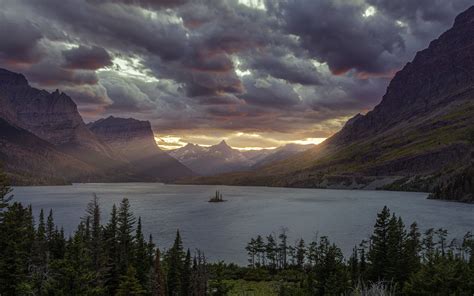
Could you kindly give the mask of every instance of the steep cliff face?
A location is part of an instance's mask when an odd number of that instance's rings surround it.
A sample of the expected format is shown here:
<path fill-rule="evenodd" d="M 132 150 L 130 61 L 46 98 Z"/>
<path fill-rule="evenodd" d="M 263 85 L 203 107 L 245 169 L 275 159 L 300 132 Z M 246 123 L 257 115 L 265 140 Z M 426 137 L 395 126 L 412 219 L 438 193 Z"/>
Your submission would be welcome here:
<path fill-rule="evenodd" d="M 343 144 L 377 134 L 398 125 L 404 120 L 408 120 L 417 117 L 424 116 L 455 101 L 472 101 L 474 91 L 473 87 L 474 67 L 474 6 L 457 17 L 453 27 L 444 33 L 437 39 L 431 42 L 428 48 L 417 53 L 413 61 L 407 64 L 402 70 L 398 72 L 390 83 L 380 104 L 364 116 L 360 115 L 344 127 L 340 132 L 330 139 L 329 143 Z"/>
<path fill-rule="evenodd" d="M 113 149 L 113 151 L 127 159 L 133 166 L 138 175 L 147 180 L 155 180 L 168 181 L 194 175 L 191 170 L 169 155 L 161 150 L 156 144 L 151 126 L 148 121 L 142 121 L 131 118 L 117 118 L 113 116 L 87 124 L 92 132 Z"/>
<path fill-rule="evenodd" d="M 58 91 L 51 93 L 31 87 L 23 75 L 0 69 L 0 116 L 15 125 L 31 132 L 40 138 L 56 146 L 60 149 L 64 148 L 70 152 L 78 151 L 77 156 L 79 157 L 87 151 L 92 151 L 109 158 L 114 158 L 112 151 L 105 145 L 92 133 L 88 129 L 82 119 L 77 109 L 76 105 L 69 96 Z"/>
<path fill-rule="evenodd" d="M 280 186 L 338 188 L 383 188 L 387 189 L 433 191 L 438 188 L 451 188 L 449 184 L 461 178 L 472 163 L 474 144 L 473 136 L 474 132 L 474 6 L 458 16 L 453 27 L 431 43 L 428 48 L 418 53 L 414 60 L 397 73 L 391 82 L 380 104 L 365 115 L 357 115 L 347 122 L 343 129 L 323 143 L 314 148 L 283 161 L 272 163 L 252 173 L 233 174 L 197 180 L 198 183 L 238 184 Z M 449 190 L 439 190 L 435 197 L 449 199 L 449 196 L 442 196 L 443 192 L 449 194 Z"/>
<path fill-rule="evenodd" d="M 51 144 L 41 139 L 30 132 L 12 125 L 0 117 L 0 160 L 12 183 L 16 185 L 27 184 L 65 184 L 72 180 L 87 182 L 92 175 L 96 179 L 105 180 L 105 177 L 95 168 L 71 156 L 59 151 Z"/>

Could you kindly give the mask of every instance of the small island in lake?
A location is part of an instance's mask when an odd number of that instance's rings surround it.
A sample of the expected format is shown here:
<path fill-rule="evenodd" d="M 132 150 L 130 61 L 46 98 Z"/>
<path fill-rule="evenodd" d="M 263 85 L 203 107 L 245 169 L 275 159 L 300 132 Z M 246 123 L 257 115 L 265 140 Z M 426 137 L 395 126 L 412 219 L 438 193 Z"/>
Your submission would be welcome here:
<path fill-rule="evenodd" d="M 217 190 L 214 196 L 211 197 L 208 202 L 212 202 L 214 203 L 219 202 L 223 202 L 227 201 L 223 199 L 222 195 L 219 190 Z"/>

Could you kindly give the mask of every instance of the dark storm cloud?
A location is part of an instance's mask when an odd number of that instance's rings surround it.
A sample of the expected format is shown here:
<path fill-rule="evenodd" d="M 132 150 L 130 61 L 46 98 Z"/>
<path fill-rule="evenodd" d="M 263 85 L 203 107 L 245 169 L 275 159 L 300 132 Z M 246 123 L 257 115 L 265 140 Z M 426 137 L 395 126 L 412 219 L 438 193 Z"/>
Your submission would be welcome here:
<path fill-rule="evenodd" d="M 60 1 L 48 0 L 30 2 L 26 1 L 27 5 L 32 6 L 38 12 L 59 22 L 68 32 L 76 34 L 80 38 L 100 44 L 104 47 L 110 47 L 125 51 L 141 53 L 149 53 L 160 57 L 165 60 L 173 60 L 181 57 L 187 49 L 186 33 L 182 25 L 173 21 L 173 13 L 159 12 L 155 15 L 151 13 L 147 14 L 143 10 L 127 5 L 123 6 L 118 2 L 95 2 L 75 0 L 66 0 Z"/>
<path fill-rule="evenodd" d="M 43 36 L 37 27 L 27 20 L 21 19 L 13 19 L 0 12 L 0 61 L 9 64 L 15 64 L 32 63 L 36 62 L 40 59 L 41 55 L 37 47 L 39 41 Z"/>
<path fill-rule="evenodd" d="M 450 24 L 453 22 L 455 16 L 461 11 L 466 9 L 473 4 L 471 0 L 455 0 L 451 1 L 441 0 L 419 0 L 415 1 L 409 0 L 400 0 L 396 1 L 386 0 L 367 0 L 368 3 L 374 6 L 379 10 L 397 19 L 404 20 L 415 21 L 419 19 L 426 21 Z"/>
<path fill-rule="evenodd" d="M 74 71 L 67 69 L 62 68 L 55 63 L 50 61 L 45 61 L 38 64 L 33 65 L 24 71 L 24 73 L 29 80 L 34 83 L 42 87 L 48 87 L 70 85 L 93 85 L 98 83 L 98 78 L 95 72 L 91 71 Z"/>
<path fill-rule="evenodd" d="M 287 31 L 301 38 L 303 46 L 310 51 L 313 56 L 320 61 L 327 62 L 332 72 L 336 74 L 341 74 L 353 69 L 363 72 L 377 73 L 386 71 L 393 67 L 396 53 L 404 48 L 404 42 L 401 35 L 402 28 L 398 26 L 390 19 L 378 14 L 368 17 L 362 16 L 368 6 L 361 2 L 322 0 L 318 1 L 308 0 L 288 0 L 282 2 L 279 7 L 279 12 L 286 23 Z"/>
<path fill-rule="evenodd" d="M 68 50 L 62 52 L 65 60 L 64 67 L 71 69 L 77 69 L 96 70 L 108 66 L 112 66 L 112 59 L 108 52 L 104 48 L 95 46 L 90 47 L 82 46 Z"/>
<path fill-rule="evenodd" d="M 101 2 L 113 2 L 117 3 L 118 2 L 129 5 L 143 7 L 143 8 L 152 9 L 169 8 L 178 6 L 182 5 L 187 2 L 189 1 L 187 0 L 89 0 L 87 1 L 95 3 L 97 4 Z"/>
<path fill-rule="evenodd" d="M 276 78 L 283 79 L 292 83 L 297 83 L 305 85 L 316 85 L 321 83 L 318 71 L 311 61 L 299 59 L 293 57 L 283 56 L 279 57 L 267 54 L 262 54 L 254 57 L 248 62 L 248 66 L 263 73 L 266 73 Z"/>
<path fill-rule="evenodd" d="M 298 94 L 296 93 L 291 85 L 283 81 L 272 78 L 255 78 L 248 75 L 244 81 L 244 84 L 247 92 L 241 96 L 247 103 L 266 106 L 270 108 L 285 108 L 297 105 L 301 102 Z"/>

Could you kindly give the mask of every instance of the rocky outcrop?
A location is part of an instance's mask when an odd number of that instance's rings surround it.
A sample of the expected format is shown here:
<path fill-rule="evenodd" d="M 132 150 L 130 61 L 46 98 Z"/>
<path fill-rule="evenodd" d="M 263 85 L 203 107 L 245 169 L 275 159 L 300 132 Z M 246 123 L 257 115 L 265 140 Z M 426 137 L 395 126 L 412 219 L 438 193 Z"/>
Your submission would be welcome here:
<path fill-rule="evenodd" d="M 114 152 L 128 160 L 134 167 L 135 172 L 144 180 L 155 181 L 169 181 L 185 177 L 193 176 L 194 174 L 191 170 L 169 155 L 161 150 L 156 144 L 150 122 L 137 120 L 132 118 L 118 118 L 112 116 L 87 124 L 91 131 L 109 146 Z"/>
<path fill-rule="evenodd" d="M 0 69 L 0 116 L 14 125 L 29 131 L 44 140 L 54 145 L 58 148 L 73 154 L 79 158 L 85 157 L 88 151 L 92 152 L 105 158 L 114 159 L 116 157 L 109 148 L 105 145 L 87 128 L 80 115 L 75 104 L 69 96 L 56 90 L 55 92 L 51 93 L 31 87 L 23 75 L 11 72 L 4 69 Z"/>

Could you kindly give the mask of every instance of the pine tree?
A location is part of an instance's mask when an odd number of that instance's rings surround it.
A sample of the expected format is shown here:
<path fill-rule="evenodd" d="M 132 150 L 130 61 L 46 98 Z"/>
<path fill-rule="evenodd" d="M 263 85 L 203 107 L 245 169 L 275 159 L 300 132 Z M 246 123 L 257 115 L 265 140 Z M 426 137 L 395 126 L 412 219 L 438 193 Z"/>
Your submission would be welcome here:
<path fill-rule="evenodd" d="M 279 239 L 280 241 L 278 246 L 279 254 L 280 268 L 285 269 L 287 265 L 287 253 L 288 249 L 286 229 L 282 229 L 281 234 L 280 232 Z"/>
<path fill-rule="evenodd" d="M 28 208 L 23 207 L 20 203 L 12 203 L 4 213 L 3 220 L 0 226 L 1 231 L 0 250 L 0 295 L 19 295 L 21 291 L 33 289 L 30 283 L 29 271 L 28 268 L 32 249 L 34 236 L 33 227 L 33 219 Z"/>
<path fill-rule="evenodd" d="M 48 272 L 48 268 L 49 254 L 48 249 L 47 230 L 44 217 L 44 212 L 41 208 L 39 216 L 38 225 L 34 239 L 31 260 L 32 281 L 33 283 L 34 289 L 38 294 L 41 290 L 45 280 L 45 276 Z M 49 220 L 50 220 L 49 224 L 53 223 L 52 222 L 52 212 Z"/>
<path fill-rule="evenodd" d="M 13 197 L 13 196 L 9 194 L 12 192 L 12 188 L 10 187 L 6 176 L 0 166 L 0 223 L 2 223 L 3 217 L 3 213 L 7 208 L 9 204 Z"/>
<path fill-rule="evenodd" d="M 402 220 L 393 215 L 389 222 L 387 233 L 387 265 L 385 268 L 386 279 L 392 281 L 401 285 L 404 267 L 403 264 L 404 257 L 403 248 L 406 234 Z"/>
<path fill-rule="evenodd" d="M 348 262 L 350 272 L 351 276 L 351 280 L 354 286 L 358 284 L 360 280 L 359 265 L 359 255 L 357 246 L 354 246 L 353 250 Z"/>
<path fill-rule="evenodd" d="M 91 255 L 92 262 L 93 268 L 97 273 L 99 273 L 103 265 L 104 256 L 102 251 L 103 247 L 103 238 L 102 227 L 100 223 L 101 217 L 101 213 L 98 196 L 94 194 L 92 200 L 88 204 L 86 210 L 86 214 L 85 219 L 90 222 L 90 239 L 88 244 L 88 248 Z"/>
<path fill-rule="evenodd" d="M 104 248 L 105 254 L 106 267 L 105 284 L 107 286 L 107 290 L 110 295 L 114 295 L 119 283 L 119 258 L 118 233 L 117 229 L 118 225 L 117 209 L 115 205 L 113 205 L 109 221 L 106 226 L 104 232 L 104 244 L 106 247 Z"/>
<path fill-rule="evenodd" d="M 192 295 L 191 286 L 192 266 L 190 250 L 188 248 L 185 259 L 183 263 L 183 268 L 181 276 L 181 295 L 184 296 L 190 296 Z"/>
<path fill-rule="evenodd" d="M 204 254 L 197 250 L 197 254 L 194 257 L 193 262 L 192 273 L 191 288 L 193 296 L 203 296 L 207 295 L 208 289 L 208 280 L 209 276 L 207 268 L 207 263 Z"/>
<path fill-rule="evenodd" d="M 411 274 L 418 271 L 420 266 L 420 260 L 421 244 L 420 239 L 421 235 L 419 232 L 418 227 L 416 223 L 412 223 L 403 246 L 403 264 L 404 268 L 402 278 L 405 282 Z"/>
<path fill-rule="evenodd" d="M 182 286 L 181 279 L 183 267 L 183 263 L 184 255 L 182 242 L 179 230 L 178 229 L 174 243 L 172 247 L 168 252 L 167 265 L 168 269 L 167 278 L 167 289 L 168 295 L 172 296 L 181 295 L 182 291 Z"/>
<path fill-rule="evenodd" d="M 166 294 L 166 288 L 164 275 L 163 270 L 161 264 L 161 256 L 159 248 L 157 248 L 156 251 L 154 269 L 154 273 L 153 271 L 154 278 L 152 288 L 152 296 L 165 296 Z"/>
<path fill-rule="evenodd" d="M 132 234 L 134 230 L 134 225 L 136 220 L 130 210 L 130 205 L 128 199 L 124 198 L 121 203 L 118 211 L 117 228 L 118 250 L 118 256 L 119 260 L 118 264 L 120 273 L 123 274 L 127 271 L 128 266 L 131 264 L 132 258 L 133 242 L 133 238 Z"/>
<path fill-rule="evenodd" d="M 142 231 L 142 226 L 141 217 L 139 217 L 136 231 L 135 236 L 135 263 L 137 274 L 137 279 L 142 283 L 144 287 L 148 287 L 149 276 L 148 275 L 151 267 L 150 264 L 148 252 L 149 252 L 147 243 L 145 242 L 144 237 Z"/>
<path fill-rule="evenodd" d="M 378 213 L 373 233 L 371 237 L 371 244 L 370 249 L 368 255 L 368 259 L 370 263 L 370 280 L 375 282 L 381 279 L 386 279 L 386 268 L 388 264 L 388 230 L 390 218 L 390 213 L 389 209 L 385 206 L 380 213 Z"/>
<path fill-rule="evenodd" d="M 258 265 L 259 266 L 265 266 L 265 254 L 264 256 L 265 250 L 265 245 L 263 239 L 261 235 L 258 235 L 255 241 L 255 251 L 257 255 Z"/>
<path fill-rule="evenodd" d="M 140 283 L 136 277 L 136 273 L 135 269 L 131 266 L 129 266 L 125 275 L 122 276 L 121 279 L 119 286 L 117 290 L 116 296 L 134 296 L 145 295 L 146 293 L 145 291 L 140 284 Z"/>
<path fill-rule="evenodd" d="M 305 243 L 303 239 L 300 239 L 296 247 L 296 264 L 298 268 L 303 269 L 305 261 L 306 254 L 306 250 Z"/>
<path fill-rule="evenodd" d="M 252 237 L 250 241 L 247 245 L 246 248 L 245 248 L 249 257 L 248 260 L 251 267 L 255 267 L 256 261 L 255 259 L 257 251 L 256 250 L 256 240 L 253 238 Z"/>
<path fill-rule="evenodd" d="M 278 253 L 276 241 L 273 235 L 269 235 L 268 237 L 267 235 L 267 242 L 265 248 L 266 257 L 268 261 L 269 265 L 272 270 L 276 270 L 277 260 L 277 251 Z"/>
<path fill-rule="evenodd" d="M 51 208 L 49 214 L 47 218 L 45 234 L 46 236 L 46 241 L 47 241 L 49 245 L 53 239 L 55 227 L 54 224 L 53 211 Z"/>
<path fill-rule="evenodd" d="M 318 260 L 318 250 L 317 252 L 318 244 L 316 240 L 309 243 L 307 254 L 308 262 L 310 266 L 314 266 L 315 264 Z"/>

